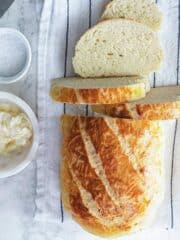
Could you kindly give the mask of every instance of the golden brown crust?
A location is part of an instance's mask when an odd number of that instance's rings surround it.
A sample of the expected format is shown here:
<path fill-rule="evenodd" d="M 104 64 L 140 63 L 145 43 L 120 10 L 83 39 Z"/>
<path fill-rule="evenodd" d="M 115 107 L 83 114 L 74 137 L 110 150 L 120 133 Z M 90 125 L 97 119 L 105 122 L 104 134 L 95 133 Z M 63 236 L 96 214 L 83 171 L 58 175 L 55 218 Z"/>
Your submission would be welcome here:
<path fill-rule="evenodd" d="M 75 183 L 72 178 L 67 164 L 69 155 L 68 154 L 69 152 L 66 146 L 69 133 L 72 126 L 72 119 L 67 116 L 63 116 L 62 119 L 62 127 L 63 131 L 64 139 L 62 150 L 63 160 L 61 164 L 61 187 L 63 206 L 82 227 L 86 230 L 96 235 L 98 235 L 104 237 L 119 235 L 119 228 L 115 226 L 110 227 L 110 228 L 103 225 L 95 218 L 90 214 L 88 210 L 84 205 L 82 201 L 80 193 Z M 126 226 L 124 226 L 124 233 L 122 231 L 122 234 L 126 234 Z"/>
<path fill-rule="evenodd" d="M 92 107 L 93 111 L 99 113 L 107 115 L 114 117 L 124 118 L 135 119 L 159 120 L 161 120 L 180 119 L 180 102 L 178 101 L 176 102 L 167 103 L 149 104 L 137 104 L 129 103 L 125 104 L 105 105 L 94 106 Z"/>
<path fill-rule="evenodd" d="M 63 207 L 64 205 L 65 210 L 69 212 L 76 221 L 86 230 L 96 235 L 98 235 L 104 237 L 119 235 L 119 228 L 115 226 L 108 228 L 100 223 L 100 222 L 90 214 L 88 210 L 84 205 L 82 201 L 80 193 L 76 185 L 73 181 L 66 165 L 64 161 L 64 167 L 61 172 L 61 177 L 64 182 L 61 187 L 62 193 Z M 124 226 L 124 235 L 126 230 L 125 227 L 127 226 Z"/>
<path fill-rule="evenodd" d="M 137 196 L 137 197 L 142 194 L 142 191 L 139 183 L 140 179 L 132 165 L 129 161 L 129 157 L 124 153 L 121 145 L 118 140 L 116 135 L 112 131 L 104 120 L 105 119 L 98 119 L 89 119 L 88 124 L 86 124 L 85 130 L 90 137 L 91 141 L 95 148 L 97 154 L 100 156 L 102 163 L 106 176 L 116 195 L 120 197 L 125 191 L 128 197 Z M 114 184 L 118 178 L 121 174 L 121 184 L 119 185 Z M 135 188 L 128 192 L 129 186 L 134 184 L 132 182 L 136 182 Z M 131 176 L 131 178 L 127 179 L 127 175 Z M 111 170 L 110 172 L 110 166 L 113 166 Z M 98 129 L 98 131 L 94 131 L 94 129 Z M 119 158 L 121 158 L 121 162 L 119 162 Z M 85 121 L 87 119 L 82 119 Z M 119 167 L 117 167 L 119 163 Z"/>
<path fill-rule="evenodd" d="M 153 105 L 149 104 L 140 105 L 137 105 L 137 111 L 140 116 L 141 119 L 153 119 L 151 120 L 158 119 L 162 119 L 166 120 L 171 119 L 179 119 L 180 117 L 180 102 L 176 102 L 172 103 L 156 104 Z"/>
<path fill-rule="evenodd" d="M 151 189 L 147 183 L 149 181 L 146 177 L 146 172 L 149 172 L 154 163 L 147 164 L 147 158 L 146 153 L 156 146 L 161 135 L 158 122 L 125 120 L 117 119 L 70 116 L 69 116 L 65 115 L 62 118 L 62 125 L 64 138 L 63 145 L 63 161 L 61 169 L 61 174 L 62 196 L 64 206 L 71 214 L 77 222 L 90 232 L 102 236 L 111 236 L 124 234 L 136 229 L 136 225 L 140 225 L 141 221 L 150 205 L 152 205 L 153 199 L 159 190 L 153 193 L 154 197 L 149 197 L 145 190 L 147 185 Z M 147 132 L 150 134 L 150 138 L 144 146 L 140 147 Z M 161 165 L 159 166 L 153 166 L 153 170 L 159 178 Z M 134 161 L 130 155 L 134 153 Z M 140 151 L 135 151 L 137 146 Z"/>
<path fill-rule="evenodd" d="M 107 88 L 77 89 L 61 87 L 57 85 L 56 84 L 52 86 L 51 91 L 51 95 L 54 100 L 60 102 L 76 104 L 109 104 L 122 103 L 136 100 L 145 97 L 146 93 L 146 91 L 144 83 L 131 85 L 125 86 L 120 86 L 116 88 Z"/>

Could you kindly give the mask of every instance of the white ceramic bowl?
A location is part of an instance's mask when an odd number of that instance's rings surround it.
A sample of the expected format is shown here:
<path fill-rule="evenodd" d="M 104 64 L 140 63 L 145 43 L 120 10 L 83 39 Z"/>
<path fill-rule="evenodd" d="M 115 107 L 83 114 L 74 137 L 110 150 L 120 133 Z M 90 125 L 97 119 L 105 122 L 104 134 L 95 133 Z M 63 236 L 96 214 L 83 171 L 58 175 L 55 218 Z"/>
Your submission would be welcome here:
<path fill-rule="evenodd" d="M 24 112 L 29 119 L 32 125 L 33 131 L 33 137 L 32 144 L 28 147 L 24 149 L 22 153 L 15 155 L 12 154 L 11 156 L 7 157 L 0 156 L 0 178 L 3 178 L 11 176 L 16 174 L 23 170 L 26 166 L 27 167 L 30 162 L 34 159 L 37 152 L 38 147 L 39 143 L 39 134 L 38 123 L 37 119 L 35 115 L 29 106 L 22 100 L 16 96 L 12 94 L 5 92 L 0 92 L 0 104 L 3 103 L 7 103 L 12 104 L 20 108 L 21 111 Z"/>
<path fill-rule="evenodd" d="M 27 75 L 28 72 L 31 65 L 32 55 L 31 47 L 29 42 L 25 36 L 19 31 L 15 29 L 9 28 L 0 28 L 0 46 L 1 50 L 0 55 L 0 84 L 8 84 L 16 82 L 22 80 L 24 80 Z"/>

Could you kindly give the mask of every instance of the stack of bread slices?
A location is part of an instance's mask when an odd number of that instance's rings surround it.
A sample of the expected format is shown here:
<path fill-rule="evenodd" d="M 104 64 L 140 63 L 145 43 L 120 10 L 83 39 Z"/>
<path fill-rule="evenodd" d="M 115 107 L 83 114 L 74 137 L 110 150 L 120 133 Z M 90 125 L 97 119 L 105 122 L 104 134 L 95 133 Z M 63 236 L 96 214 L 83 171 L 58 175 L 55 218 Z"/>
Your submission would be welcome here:
<path fill-rule="evenodd" d="M 98 24 L 87 31 L 80 39 L 76 46 L 73 62 L 74 70 L 80 77 L 58 79 L 53 82 L 51 89 L 51 96 L 56 101 L 67 103 L 93 105 L 92 110 L 98 113 L 109 115 L 109 117 L 88 117 L 63 115 L 62 124 L 64 140 L 62 150 L 63 160 L 61 171 L 62 196 L 64 207 L 70 212 L 74 219 L 88 231 L 101 236 L 111 236 L 120 235 L 142 229 L 151 222 L 163 197 L 163 145 L 164 139 L 160 120 L 180 118 L 180 88 L 176 86 L 155 88 L 151 90 L 148 75 L 160 69 L 163 59 L 163 52 L 156 32 L 161 28 L 162 15 L 157 5 L 151 0 L 113 0 L 107 6 Z"/>

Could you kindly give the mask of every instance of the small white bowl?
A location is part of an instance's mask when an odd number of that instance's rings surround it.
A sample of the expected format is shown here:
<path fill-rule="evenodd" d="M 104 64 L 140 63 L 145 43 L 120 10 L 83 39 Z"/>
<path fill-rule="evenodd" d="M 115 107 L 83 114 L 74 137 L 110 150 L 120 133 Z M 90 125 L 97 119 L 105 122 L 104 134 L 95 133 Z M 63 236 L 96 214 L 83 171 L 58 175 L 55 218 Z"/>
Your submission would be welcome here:
<path fill-rule="evenodd" d="M 27 75 L 28 72 L 31 65 L 32 57 L 32 53 L 30 44 L 26 37 L 20 32 L 18 30 L 10 28 L 0 28 L 0 50 L 1 48 L 0 57 L 0 84 L 8 84 L 16 82 L 22 80 L 24 80 Z"/>
<path fill-rule="evenodd" d="M 39 134 L 38 123 L 37 119 L 35 115 L 29 106 L 22 100 L 16 96 L 12 94 L 5 92 L 0 92 L 0 104 L 5 103 L 11 104 L 16 106 L 23 112 L 24 112 L 30 121 L 32 125 L 33 131 L 33 137 L 32 144 L 28 147 L 24 149 L 22 153 L 9 156 L 9 157 L 0 156 L 0 178 L 3 178 L 11 176 L 16 174 L 20 172 L 26 167 L 28 166 L 30 162 L 34 159 L 37 152 L 38 147 L 39 143 Z"/>

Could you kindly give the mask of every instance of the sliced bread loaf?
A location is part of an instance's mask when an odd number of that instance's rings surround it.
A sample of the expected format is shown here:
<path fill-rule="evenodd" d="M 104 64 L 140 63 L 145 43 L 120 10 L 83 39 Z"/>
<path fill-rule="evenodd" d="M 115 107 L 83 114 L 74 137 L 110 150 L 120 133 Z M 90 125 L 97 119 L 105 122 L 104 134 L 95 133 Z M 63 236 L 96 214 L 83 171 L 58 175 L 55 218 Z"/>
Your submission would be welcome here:
<path fill-rule="evenodd" d="M 81 38 L 77 44 L 74 58 L 73 59 L 73 65 L 76 73 L 83 77 L 97 77 L 126 76 L 135 76 L 148 74 L 159 69 L 163 59 L 163 52 L 158 42 L 158 39 L 155 33 L 149 28 L 142 24 L 127 20 L 115 19 L 101 22 L 86 32 Z"/>
<path fill-rule="evenodd" d="M 146 93 L 150 91 L 150 84 L 148 79 L 144 77 L 120 77 L 118 78 L 103 78 L 93 79 L 71 78 L 64 78 L 54 81 L 51 88 L 51 93 L 52 98 L 56 101 L 68 103 L 81 104 L 105 104 L 122 103 L 136 100 L 145 97 Z"/>
<path fill-rule="evenodd" d="M 148 26 L 154 30 L 159 30 L 162 22 L 162 14 L 155 1 L 149 0 L 112 0 L 107 6 L 101 18 L 101 20 L 113 19 L 120 18 L 130 19 L 144 24 Z"/>
<path fill-rule="evenodd" d="M 147 97 L 143 99 L 136 102 L 124 104 L 109 105 L 105 105 L 93 106 L 93 111 L 98 112 L 96 113 L 106 114 L 113 117 L 127 118 L 134 119 L 160 120 L 176 119 L 180 119 L 180 87 L 177 87 L 173 86 L 171 87 L 161 87 L 153 89 L 152 89 L 150 93 L 148 93 Z"/>

